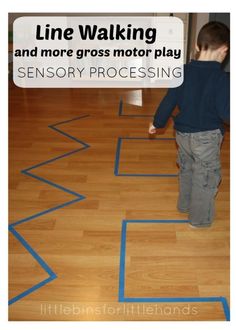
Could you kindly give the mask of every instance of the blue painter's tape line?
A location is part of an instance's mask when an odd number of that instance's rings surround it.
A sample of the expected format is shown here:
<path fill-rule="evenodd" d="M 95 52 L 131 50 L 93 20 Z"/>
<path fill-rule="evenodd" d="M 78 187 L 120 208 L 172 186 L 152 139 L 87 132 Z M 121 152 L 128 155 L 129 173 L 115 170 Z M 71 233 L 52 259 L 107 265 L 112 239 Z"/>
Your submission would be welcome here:
<path fill-rule="evenodd" d="M 179 175 L 177 174 L 171 174 L 163 173 L 165 174 L 155 173 L 151 174 L 133 173 L 123 173 L 119 172 L 120 157 L 121 151 L 122 141 L 125 140 L 149 140 L 151 139 L 140 137 L 119 137 L 118 139 L 115 158 L 114 174 L 115 176 L 130 177 L 176 177 Z M 157 140 L 170 141 L 175 140 L 175 138 L 156 138 L 151 140 Z"/>
<path fill-rule="evenodd" d="M 119 170 L 120 154 L 121 146 L 122 142 L 122 138 L 118 138 L 116 153 L 115 162 L 115 168 L 114 173 L 117 177 L 119 174 Z"/>
<path fill-rule="evenodd" d="M 125 221 L 127 223 L 164 223 L 162 224 L 171 223 L 189 223 L 189 220 L 171 220 L 173 219 L 169 220 L 150 220 L 152 219 L 148 220 L 131 220 L 125 219 L 127 220 L 122 220 Z"/>
<path fill-rule="evenodd" d="M 197 302 L 201 303 L 212 302 L 217 302 L 221 303 L 224 312 L 225 318 L 228 322 L 230 319 L 230 310 L 227 301 L 225 297 L 168 297 L 125 297 L 125 269 L 126 251 L 127 223 L 157 223 L 166 224 L 175 223 L 179 224 L 188 223 L 189 220 L 148 220 L 131 220 L 127 219 L 122 221 L 121 240 L 120 264 L 119 279 L 119 302 L 129 302 L 138 303 L 142 302 L 153 303 L 151 302 L 160 303 L 168 303 Z"/>
<path fill-rule="evenodd" d="M 51 130 L 52 129 L 58 132 L 64 136 L 65 136 L 74 141 L 80 143 L 86 147 L 89 147 L 89 145 L 85 143 L 81 140 L 78 139 L 63 131 L 53 126 L 51 126 Z"/>
<path fill-rule="evenodd" d="M 175 174 L 139 174 L 141 173 L 133 174 L 123 173 L 119 173 L 114 175 L 117 175 L 115 176 L 131 177 L 176 177 L 179 175 Z"/>
<path fill-rule="evenodd" d="M 39 264 L 48 274 L 50 276 L 55 275 L 55 274 L 52 270 L 47 264 L 38 254 L 28 243 L 12 226 L 10 229 L 10 231 L 18 240 L 25 248 L 33 257 Z"/>
<path fill-rule="evenodd" d="M 119 107 L 119 116 L 122 116 L 123 106 L 123 100 L 124 99 L 120 98 Z"/>
<path fill-rule="evenodd" d="M 124 298 L 125 284 L 125 262 L 126 252 L 125 254 L 126 248 L 126 225 L 127 225 L 126 221 L 123 221 L 122 223 L 121 238 L 120 257 L 120 262 L 119 281 L 119 301 L 122 301 L 123 296 Z"/>
<path fill-rule="evenodd" d="M 50 282 L 56 278 L 56 274 L 55 276 L 51 276 L 48 278 L 42 281 L 37 284 L 26 290 L 20 294 L 9 300 L 8 305 L 11 305 L 16 302 L 28 295 L 45 285 Z"/>
<path fill-rule="evenodd" d="M 25 218 L 21 220 L 15 222 L 11 224 L 10 223 L 10 227 L 14 226 L 14 227 L 18 225 L 35 219 L 39 218 L 39 217 L 57 210 L 70 205 L 78 202 L 84 199 L 85 199 L 85 197 L 77 198 L 75 199 L 64 203 L 48 209 L 37 213 L 31 216 Z"/>
<path fill-rule="evenodd" d="M 122 296 L 119 300 L 119 302 L 124 302 L 141 303 L 139 302 L 146 303 L 154 303 L 152 302 L 159 303 L 182 303 L 186 302 L 190 303 L 195 302 L 203 303 L 210 302 L 218 302 L 222 304 L 223 309 L 226 321 L 230 321 L 230 312 L 229 307 L 227 301 L 225 297 L 201 297 L 197 298 L 193 297 L 189 297 L 183 298 L 185 297 L 173 298 L 151 298 L 153 297 L 145 298 L 144 297 L 134 298 L 126 297 Z"/>
<path fill-rule="evenodd" d="M 45 183 L 53 187 L 69 194 L 77 197 L 77 198 L 40 212 L 15 222 L 9 225 L 9 230 L 18 240 L 49 275 L 49 278 L 42 281 L 9 300 L 9 305 L 10 305 L 31 293 L 51 281 L 58 277 L 46 263 L 27 242 L 15 229 L 16 226 L 26 222 L 32 220 L 36 219 L 43 215 L 44 215 L 85 199 L 85 196 L 71 190 L 51 181 L 34 174 L 30 172 L 30 171 L 39 167 L 53 162 L 57 160 L 71 155 L 82 150 L 89 148 L 90 146 L 84 142 L 55 127 L 72 121 L 88 117 L 88 115 L 78 117 L 57 123 L 48 127 L 72 140 L 83 145 L 78 149 L 72 151 L 59 156 L 37 164 L 26 169 L 22 170 L 22 173 L 33 178 Z"/>
<path fill-rule="evenodd" d="M 163 298 L 147 297 L 148 298 L 142 297 L 135 298 L 129 297 L 130 298 L 126 297 L 122 298 L 125 299 L 122 301 L 129 302 L 151 302 L 168 303 L 187 302 L 221 302 L 221 297 L 180 297 L 166 298 L 168 297 Z"/>
<path fill-rule="evenodd" d="M 228 303 L 226 298 L 224 297 L 220 297 L 224 311 L 225 315 L 227 321 L 230 321 L 230 311 Z"/>
<path fill-rule="evenodd" d="M 174 140 L 175 142 L 175 138 L 159 138 L 161 137 L 157 138 L 152 138 L 152 139 L 141 137 L 123 137 L 120 139 L 125 140 L 150 140 L 148 141 L 152 140 L 150 141 L 163 140 Z"/>
<path fill-rule="evenodd" d="M 22 172 L 25 174 L 31 177 L 48 184 L 49 185 L 62 191 L 70 194 L 77 197 L 84 197 L 78 193 L 75 192 L 62 186 L 51 181 L 43 178 L 37 175 L 27 172 Z"/>
<path fill-rule="evenodd" d="M 42 166 L 53 162 L 62 158 L 68 157 L 69 156 L 82 150 L 87 149 L 84 147 L 82 147 L 78 149 L 72 151 L 56 157 L 43 162 L 37 164 L 23 170 L 20 172 L 26 174 L 28 171 L 38 168 Z"/>
<path fill-rule="evenodd" d="M 89 117 L 89 115 L 84 115 L 76 117 L 75 117 L 71 119 L 55 123 L 55 124 L 47 126 L 51 128 L 52 127 L 58 126 L 63 124 L 67 123 L 81 119 L 83 119 Z"/>
<path fill-rule="evenodd" d="M 120 98 L 119 107 L 118 115 L 120 116 L 127 117 L 134 117 L 138 118 L 141 117 L 139 118 L 146 117 L 153 117 L 153 115 L 147 115 L 131 114 L 123 114 L 123 100 L 124 99 Z"/>
<path fill-rule="evenodd" d="M 153 118 L 153 115 L 143 115 L 139 114 L 141 115 L 135 114 L 122 114 L 122 117 L 126 117 L 139 118 Z"/>

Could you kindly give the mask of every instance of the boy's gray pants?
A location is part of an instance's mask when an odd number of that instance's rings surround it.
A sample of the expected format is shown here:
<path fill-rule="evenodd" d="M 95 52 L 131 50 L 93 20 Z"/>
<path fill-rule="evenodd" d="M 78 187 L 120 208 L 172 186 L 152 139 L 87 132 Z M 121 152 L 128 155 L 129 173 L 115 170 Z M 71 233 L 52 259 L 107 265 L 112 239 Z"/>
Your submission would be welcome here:
<path fill-rule="evenodd" d="M 218 189 L 218 186 L 221 180 L 220 149 L 223 137 L 220 130 L 216 128 L 216 130 L 193 133 L 182 133 L 178 131 L 176 133 L 176 139 L 178 146 L 178 163 L 180 168 L 179 175 L 179 190 L 178 207 L 179 211 L 189 213 L 189 219 L 191 224 L 195 226 L 210 226 L 214 215 L 214 199 Z"/>

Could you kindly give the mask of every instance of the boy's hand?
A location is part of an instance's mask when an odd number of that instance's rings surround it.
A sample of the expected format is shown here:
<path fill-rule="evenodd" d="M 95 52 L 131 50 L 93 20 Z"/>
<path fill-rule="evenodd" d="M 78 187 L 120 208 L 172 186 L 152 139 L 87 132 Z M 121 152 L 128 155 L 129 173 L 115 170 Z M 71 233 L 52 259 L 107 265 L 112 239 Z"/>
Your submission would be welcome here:
<path fill-rule="evenodd" d="M 157 130 L 155 126 L 154 127 L 152 123 L 150 123 L 149 128 L 149 134 L 156 134 L 157 132 Z"/>

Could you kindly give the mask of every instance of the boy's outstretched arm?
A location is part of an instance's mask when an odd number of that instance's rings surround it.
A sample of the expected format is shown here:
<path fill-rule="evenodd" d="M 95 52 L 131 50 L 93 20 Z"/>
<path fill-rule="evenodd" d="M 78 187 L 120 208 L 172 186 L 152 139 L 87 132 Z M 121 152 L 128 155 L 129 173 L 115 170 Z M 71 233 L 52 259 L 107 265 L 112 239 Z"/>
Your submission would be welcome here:
<path fill-rule="evenodd" d="M 155 113 L 153 123 L 150 125 L 149 130 L 149 134 L 154 134 L 156 133 L 156 129 L 165 127 L 166 124 L 172 112 L 177 104 L 177 94 L 178 88 L 170 88 L 165 96 L 161 102 Z"/>

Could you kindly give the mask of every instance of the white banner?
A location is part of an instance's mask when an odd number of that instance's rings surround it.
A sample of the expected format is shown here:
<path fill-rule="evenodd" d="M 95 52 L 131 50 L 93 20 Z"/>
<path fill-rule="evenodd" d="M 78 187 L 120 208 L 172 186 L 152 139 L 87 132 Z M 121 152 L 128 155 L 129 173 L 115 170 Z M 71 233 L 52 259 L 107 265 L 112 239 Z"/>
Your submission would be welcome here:
<path fill-rule="evenodd" d="M 14 21 L 13 31 L 14 83 L 20 87 L 108 87 L 177 87 L 183 83 L 183 23 L 179 18 L 173 17 L 91 17 L 69 16 L 71 17 L 21 17 Z"/>

